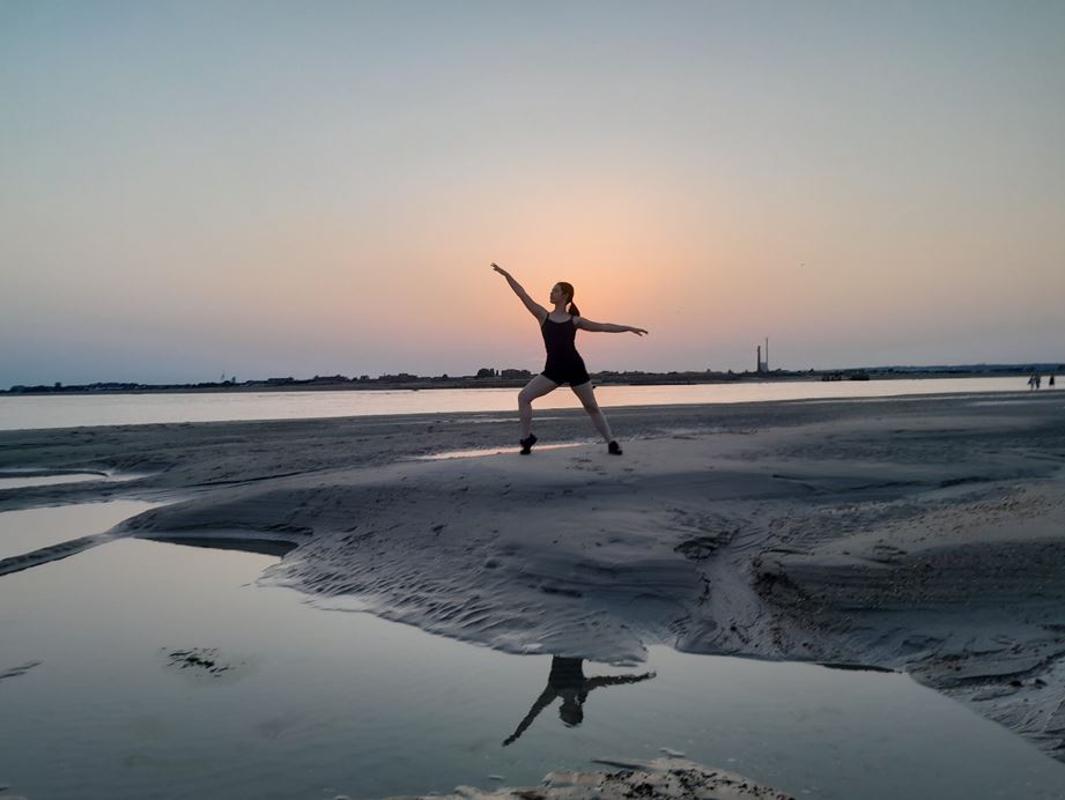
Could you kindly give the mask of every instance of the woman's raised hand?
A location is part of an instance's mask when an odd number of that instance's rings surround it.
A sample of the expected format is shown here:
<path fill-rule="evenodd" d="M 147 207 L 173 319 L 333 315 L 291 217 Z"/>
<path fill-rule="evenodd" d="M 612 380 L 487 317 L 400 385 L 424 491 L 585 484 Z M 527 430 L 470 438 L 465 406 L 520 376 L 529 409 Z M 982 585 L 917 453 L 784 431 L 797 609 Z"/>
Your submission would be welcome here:
<path fill-rule="evenodd" d="M 504 269 L 494 262 L 492 262 L 491 265 L 495 272 L 497 272 L 505 276 L 509 276 L 509 273 Z"/>
<path fill-rule="evenodd" d="M 645 329 L 640 328 L 636 327 L 630 327 L 629 331 L 639 336 L 647 335 L 649 332 Z"/>

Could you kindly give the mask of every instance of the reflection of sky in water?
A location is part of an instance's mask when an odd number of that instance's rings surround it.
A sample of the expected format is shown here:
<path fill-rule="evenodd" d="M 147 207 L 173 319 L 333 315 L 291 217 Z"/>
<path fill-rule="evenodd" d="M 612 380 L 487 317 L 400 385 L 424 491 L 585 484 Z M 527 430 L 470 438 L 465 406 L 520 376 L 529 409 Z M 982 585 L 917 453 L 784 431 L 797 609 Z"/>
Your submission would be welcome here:
<path fill-rule="evenodd" d="M 343 792 L 357 798 L 448 789 L 461 783 L 490 786 L 489 775 L 502 774 L 510 785 L 535 785 L 550 768 L 587 768 L 595 757 L 652 758 L 668 747 L 705 763 L 733 769 L 801 796 L 804 789 L 821 798 L 1052 798 L 1065 791 L 1065 769 L 1010 733 L 900 675 L 837 671 L 818 667 L 687 655 L 655 646 L 648 665 L 658 676 L 632 685 L 605 685 L 586 696 L 580 726 L 563 725 L 557 698 L 538 714 L 517 742 L 501 746 L 549 685 L 550 656 L 513 656 L 440 638 L 364 614 L 322 611 L 305 604 L 297 592 L 253 585 L 272 557 L 123 539 L 45 566 L 0 578 L 0 671 L 38 660 L 42 664 L 0 684 L 0 774 L 16 793 L 59 799 L 95 796 L 258 798 L 323 797 Z M 215 649 L 216 663 L 232 667 L 215 678 L 196 668 L 171 665 L 167 652 L 193 648 Z M 583 663 L 585 676 L 641 672 Z"/>
<path fill-rule="evenodd" d="M 497 455 L 516 454 L 519 449 L 515 446 L 500 448 L 489 448 L 458 450 L 435 453 L 430 455 L 418 456 L 413 460 L 443 460 L 459 458 L 473 458 Z M 580 446 L 589 442 L 558 443 L 541 445 L 537 444 L 533 449 L 537 451 L 571 448 Z"/>
<path fill-rule="evenodd" d="M 345 391 L 127 394 L 16 396 L 0 397 L 0 429 L 51 428 L 84 425 L 103 425 L 230 420 L 248 420 L 498 411 L 511 412 L 515 421 L 517 388 L 497 389 L 361 390 Z M 705 403 L 730 403 L 821 398 L 831 399 L 956 392 L 973 393 L 1026 390 L 1023 377 L 996 377 L 992 378 L 945 378 L 823 382 L 817 381 L 743 382 L 728 384 L 627 386 L 614 384 L 596 388 L 597 399 L 603 407 Z M 536 401 L 535 409 L 580 408 L 580 403 L 568 387 L 561 387 Z"/>
<path fill-rule="evenodd" d="M 63 542 L 106 531 L 118 523 L 150 508 L 157 504 L 138 501 L 114 501 L 110 502 L 50 507 L 11 511 L 0 513 L 0 559 L 23 554 Z"/>
<path fill-rule="evenodd" d="M 14 476 L 10 474 L 0 474 L 0 490 L 81 482 L 92 480 L 106 480 L 108 476 L 95 473 L 70 473 L 54 475 L 40 475 L 30 474 Z"/>
<path fill-rule="evenodd" d="M 119 482 L 133 480 L 140 476 L 136 474 L 78 473 L 73 472 L 60 474 L 42 474 L 29 470 L 4 470 L 0 475 L 0 490 L 96 481 L 111 482 Z"/>

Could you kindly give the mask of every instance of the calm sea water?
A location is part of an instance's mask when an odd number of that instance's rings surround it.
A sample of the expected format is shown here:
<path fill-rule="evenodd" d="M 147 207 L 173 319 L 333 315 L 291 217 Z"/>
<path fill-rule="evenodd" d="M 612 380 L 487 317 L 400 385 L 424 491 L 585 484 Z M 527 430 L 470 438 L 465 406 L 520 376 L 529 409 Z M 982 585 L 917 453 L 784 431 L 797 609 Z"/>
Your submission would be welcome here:
<path fill-rule="evenodd" d="M 123 394 L 15 397 L 0 397 L 0 430 L 129 424 L 278 419 L 457 412 L 515 411 L 517 389 L 441 389 L 431 390 L 154 394 Z M 835 382 L 805 381 L 704 385 L 652 386 L 604 386 L 595 390 L 602 406 L 732 403 L 784 400 L 856 398 L 947 393 L 988 393 L 1026 390 L 1024 377 L 999 377 L 993 378 L 906 379 L 862 382 Z M 539 409 L 579 407 L 570 389 L 563 387 L 535 402 Z"/>
<path fill-rule="evenodd" d="M 119 539 L 68 558 L 0 578 L 0 781 L 14 795 L 61 800 L 99 797 L 176 798 L 365 798 L 448 790 L 457 785 L 535 785 L 553 768 L 589 769 L 594 758 L 657 758 L 665 747 L 707 764 L 737 771 L 802 797 L 842 800 L 924 797 L 940 800 L 1051 800 L 1065 796 L 1065 768 L 1004 729 L 902 675 L 839 671 L 816 666 L 689 655 L 654 646 L 647 666 L 629 671 L 584 661 L 585 677 L 656 671 L 656 676 L 634 683 L 601 686 L 588 694 L 579 726 L 564 725 L 558 699 L 542 710 L 517 740 L 504 746 L 549 683 L 551 657 L 509 655 L 438 637 L 363 614 L 315 609 L 294 591 L 257 585 L 257 579 L 276 559 L 268 556 Z M 103 504 L 0 514 L 0 534 L 12 552 L 104 530 L 141 507 Z"/>

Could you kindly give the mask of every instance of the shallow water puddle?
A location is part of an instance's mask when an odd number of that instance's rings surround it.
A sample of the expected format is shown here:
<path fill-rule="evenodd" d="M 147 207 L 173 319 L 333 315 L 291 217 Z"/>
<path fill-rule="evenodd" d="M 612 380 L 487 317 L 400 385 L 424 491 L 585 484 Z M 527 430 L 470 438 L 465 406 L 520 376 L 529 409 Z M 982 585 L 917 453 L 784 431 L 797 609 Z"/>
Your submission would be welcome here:
<path fill-rule="evenodd" d="M 158 504 L 139 501 L 114 501 L 98 503 L 60 506 L 9 511 L 0 513 L 0 560 L 105 531 L 122 521 L 153 507 Z"/>
<path fill-rule="evenodd" d="M 471 458 L 500 455 L 518 455 L 518 449 L 515 445 L 506 447 L 459 450 L 449 451 L 420 456 L 416 456 L 414 460 L 440 460 L 462 458 Z M 538 444 L 534 446 L 533 451 L 564 449 L 577 447 L 591 444 L 589 441 L 549 444 Z"/>
<path fill-rule="evenodd" d="M 78 473 L 35 473 L 31 471 L 9 471 L 0 472 L 0 490 L 9 489 L 83 482 L 98 480 L 103 481 L 112 479 L 105 473 L 86 472 Z"/>
<path fill-rule="evenodd" d="M 131 481 L 143 476 L 139 474 L 124 474 L 101 472 L 70 472 L 38 471 L 30 469 L 6 469 L 0 471 L 0 490 L 78 483 L 84 483 L 97 481 L 109 483 Z"/>
<path fill-rule="evenodd" d="M 588 768 L 591 758 L 654 758 L 669 750 L 747 775 L 801 797 L 876 800 L 901 797 L 1051 799 L 1065 794 L 1065 769 L 1019 738 L 902 675 L 834 670 L 816 666 L 688 655 L 656 646 L 643 668 L 620 669 L 573 659 L 509 655 L 449 640 L 360 613 L 322 612 L 294 591 L 255 585 L 275 557 L 124 539 L 0 580 L 0 779 L 28 798 L 138 797 L 207 798 L 379 797 L 472 785 L 534 785 L 552 768 Z"/>

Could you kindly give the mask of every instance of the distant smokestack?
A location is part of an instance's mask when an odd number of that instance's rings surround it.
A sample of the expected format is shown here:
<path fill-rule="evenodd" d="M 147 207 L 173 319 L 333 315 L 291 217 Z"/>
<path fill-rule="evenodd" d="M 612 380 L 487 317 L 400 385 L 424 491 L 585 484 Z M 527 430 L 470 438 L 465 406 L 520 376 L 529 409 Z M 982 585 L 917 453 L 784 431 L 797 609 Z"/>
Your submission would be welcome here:
<path fill-rule="evenodd" d="M 757 345 L 756 362 L 756 372 L 761 372 L 762 370 L 761 349 L 761 345 Z"/>
<path fill-rule="evenodd" d="M 765 371 L 768 372 L 770 368 L 769 365 L 769 341 L 767 336 L 765 342 Z"/>

